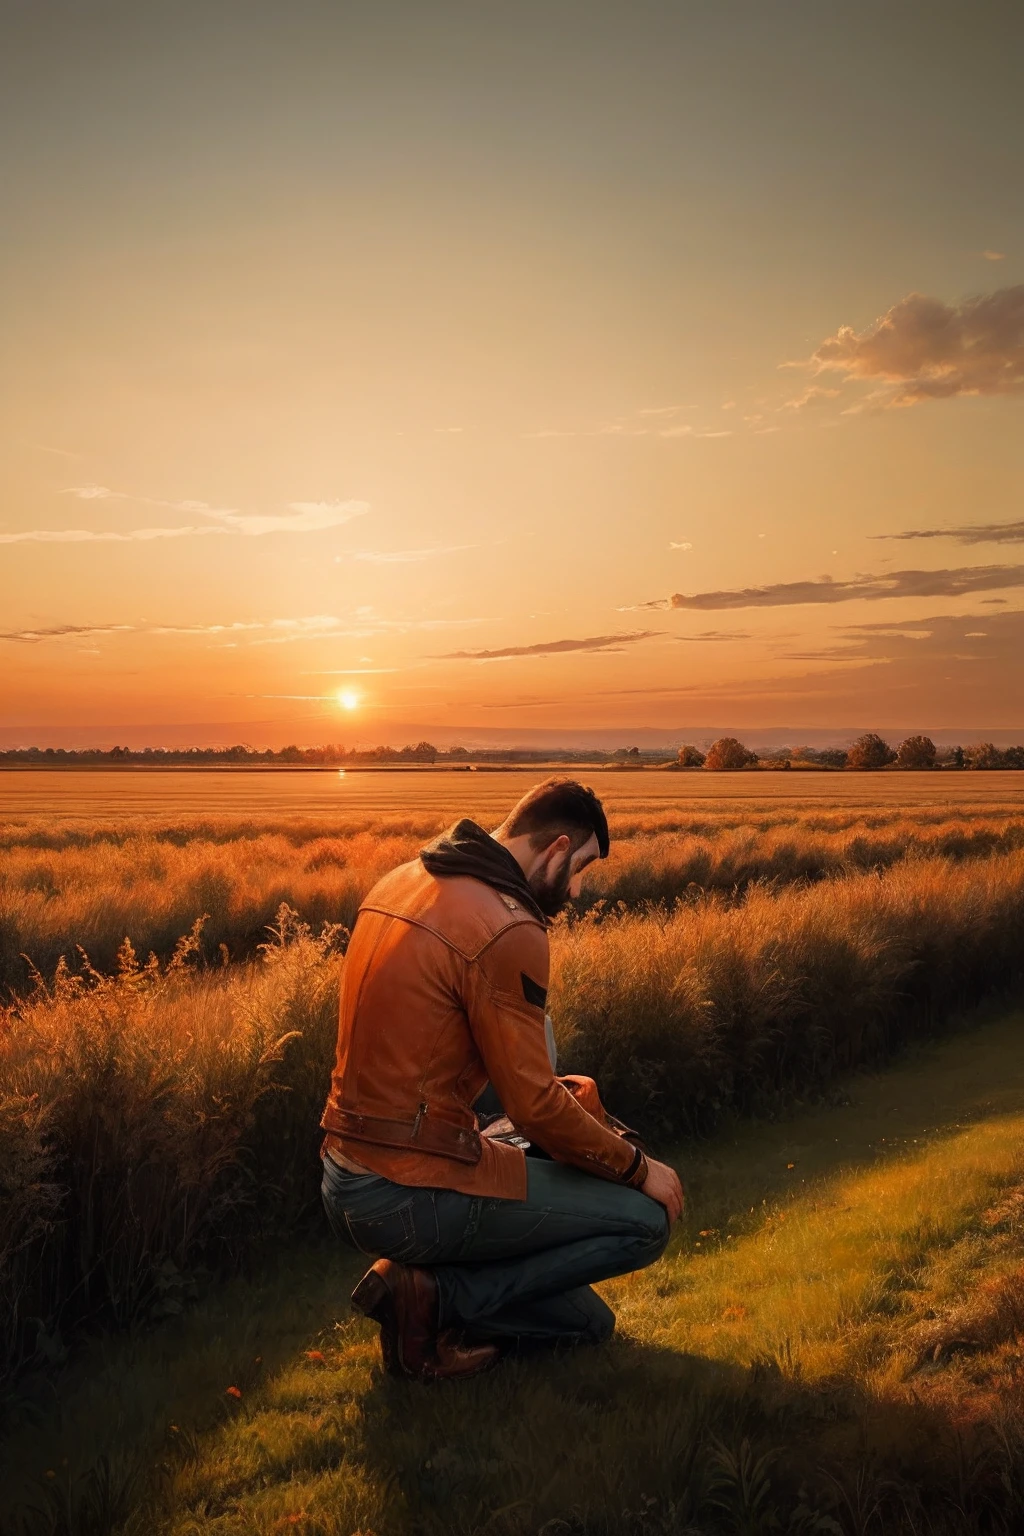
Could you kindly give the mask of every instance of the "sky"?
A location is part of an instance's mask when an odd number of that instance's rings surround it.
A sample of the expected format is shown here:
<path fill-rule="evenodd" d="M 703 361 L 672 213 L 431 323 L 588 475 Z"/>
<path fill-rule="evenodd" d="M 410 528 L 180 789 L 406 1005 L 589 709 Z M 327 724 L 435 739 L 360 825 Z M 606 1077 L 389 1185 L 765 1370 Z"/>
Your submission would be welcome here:
<path fill-rule="evenodd" d="M 731 728 L 989 728 L 1024 735 L 1024 98 L 1019 88 L 1024 10 L 1013 1 L 623 0 L 286 0 L 0 0 L 0 206 L 0 744 L 367 742 L 480 732 L 692 731 L 709 720 Z"/>

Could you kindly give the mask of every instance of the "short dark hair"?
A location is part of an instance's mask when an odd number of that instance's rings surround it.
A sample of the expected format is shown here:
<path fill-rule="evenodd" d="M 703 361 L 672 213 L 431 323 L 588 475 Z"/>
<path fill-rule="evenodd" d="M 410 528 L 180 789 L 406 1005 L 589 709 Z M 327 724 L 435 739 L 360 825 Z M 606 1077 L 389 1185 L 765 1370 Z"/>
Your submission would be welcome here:
<path fill-rule="evenodd" d="M 503 825 L 508 836 L 527 835 L 536 848 L 545 846 L 561 835 L 568 835 L 574 853 L 596 834 L 601 859 L 608 855 L 610 838 L 607 819 L 601 803 L 593 789 L 567 777 L 551 777 L 531 789 L 510 811 Z"/>

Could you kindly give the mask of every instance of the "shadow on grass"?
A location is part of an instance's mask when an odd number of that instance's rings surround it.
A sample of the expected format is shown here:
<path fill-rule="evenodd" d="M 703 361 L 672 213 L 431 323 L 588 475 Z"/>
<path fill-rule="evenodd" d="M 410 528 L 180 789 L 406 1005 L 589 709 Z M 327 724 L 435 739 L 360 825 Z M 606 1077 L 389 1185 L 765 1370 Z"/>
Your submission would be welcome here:
<path fill-rule="evenodd" d="M 846 1376 L 804 1384 L 797 1370 L 767 1359 L 744 1368 L 621 1335 L 605 1346 L 513 1359 L 468 1383 L 426 1385 L 394 1381 L 381 1373 L 373 1328 L 361 1319 L 338 1319 L 338 1282 L 355 1274 L 325 1250 L 307 1261 L 304 1296 L 282 1320 L 284 1276 L 258 1296 L 237 1288 L 200 1353 L 192 1319 L 155 1354 L 153 1338 L 107 1366 L 91 1397 L 65 1402 L 63 1446 L 52 1475 L 30 1477 L 0 1523 L 5 1536 L 112 1536 L 119 1531 L 248 1533 L 255 1536 L 295 1529 L 302 1536 L 484 1536 L 680 1536 L 686 1532 L 788 1532 L 795 1536 L 860 1536 L 872 1533 L 1005 1536 L 1024 1528 L 1024 1438 L 1016 1406 L 995 1423 L 959 1425 L 944 1406 L 913 1397 L 883 1401 Z M 222 1385 L 228 1358 L 244 1384 L 242 1399 L 226 1399 Z M 186 1394 L 180 1368 L 192 1376 Z"/>
<path fill-rule="evenodd" d="M 955 1423 L 944 1410 L 920 1400 L 881 1400 L 846 1376 L 807 1385 L 769 1361 L 743 1368 L 621 1337 L 605 1348 L 509 1364 L 471 1384 L 414 1389 L 379 1378 L 363 1398 L 364 1426 L 355 1454 L 372 1482 L 389 1489 L 390 1517 L 380 1536 L 414 1530 L 423 1535 L 562 1536 L 679 1536 L 697 1532 L 881 1533 L 1006 1533 L 1024 1529 L 1024 1446 L 1019 1420 L 970 1427 Z"/>

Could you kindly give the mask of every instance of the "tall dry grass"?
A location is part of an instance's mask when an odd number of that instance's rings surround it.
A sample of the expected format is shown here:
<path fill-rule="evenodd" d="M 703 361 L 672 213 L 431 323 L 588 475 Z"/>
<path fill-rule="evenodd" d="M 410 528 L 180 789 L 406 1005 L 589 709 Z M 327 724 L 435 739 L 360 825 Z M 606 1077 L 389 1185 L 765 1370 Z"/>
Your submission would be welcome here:
<path fill-rule="evenodd" d="M 322 823 L 173 823 L 150 830 L 128 827 L 7 828 L 0 837 L 0 990 L 22 989 L 31 979 L 31 966 L 50 978 L 62 956 L 73 971 L 79 967 L 79 946 L 100 971 L 112 972 L 125 937 L 139 954 L 169 958 L 180 935 L 205 914 L 201 943 L 209 960 L 225 949 L 232 960 L 252 955 L 283 901 L 316 928 L 326 921 L 352 926 L 360 900 L 382 874 L 415 853 L 441 827 L 437 818 L 390 817 L 375 826 L 355 819 L 332 828 Z M 839 812 L 798 815 L 791 811 L 739 816 L 734 811 L 684 816 L 677 811 L 612 817 L 612 855 L 591 871 L 579 909 L 618 904 L 672 903 L 708 891 L 741 892 L 756 881 L 808 882 L 937 855 L 953 861 L 983 858 L 1024 846 L 1024 818 L 1019 814 L 961 815 Z"/>
<path fill-rule="evenodd" d="M 907 861 L 881 873 L 839 877 L 805 888 L 751 887 L 741 904 L 713 895 L 668 911 L 624 912 L 562 924 L 554 951 L 551 1003 L 564 1056 L 599 1080 L 608 1101 L 662 1134 L 707 1131 L 726 1109 L 754 1113 L 777 1102 L 780 1095 L 815 1089 L 839 1072 L 882 1057 L 911 1033 L 990 993 L 1015 986 L 1024 974 L 1024 852 L 958 865 L 942 859 Z"/>
<path fill-rule="evenodd" d="M 181 1310 L 202 1268 L 229 1269 L 265 1234 L 300 1226 L 317 1203 L 317 1105 L 335 1038 L 339 933 L 329 928 L 316 937 L 285 910 L 257 962 L 218 972 L 197 971 L 198 932 L 181 941 L 168 965 L 140 964 L 130 946 L 123 945 L 113 977 L 91 969 L 77 977 L 61 965 L 52 984 L 39 983 L 30 997 L 0 1015 L 0 1376 L 21 1362 L 59 1359 L 66 1335 L 84 1323 L 123 1325 Z"/>
<path fill-rule="evenodd" d="M 318 940 L 287 911 L 256 962 L 198 970 L 199 934 L 185 941 L 169 964 L 141 963 L 124 947 L 115 974 L 59 972 L 0 1015 L 0 1311 L 7 1321 L 0 1347 L 0 1370 L 58 1347 L 58 1331 L 97 1317 L 123 1322 L 181 1305 L 200 1268 L 230 1268 L 267 1233 L 294 1230 L 316 1213 L 316 1131 L 334 1046 L 338 935 L 330 930 Z M 939 858 L 906 861 L 880 874 L 844 876 L 807 888 L 753 887 L 739 904 L 714 894 L 670 911 L 624 912 L 562 923 L 555 931 L 552 1003 L 565 1067 L 593 1073 L 612 1108 L 635 1119 L 656 1140 L 681 1132 L 706 1132 L 727 1112 L 772 1109 L 785 1097 L 820 1089 L 842 1070 L 875 1060 L 965 1003 L 1019 982 L 1024 968 L 1024 851 L 956 864 Z"/>

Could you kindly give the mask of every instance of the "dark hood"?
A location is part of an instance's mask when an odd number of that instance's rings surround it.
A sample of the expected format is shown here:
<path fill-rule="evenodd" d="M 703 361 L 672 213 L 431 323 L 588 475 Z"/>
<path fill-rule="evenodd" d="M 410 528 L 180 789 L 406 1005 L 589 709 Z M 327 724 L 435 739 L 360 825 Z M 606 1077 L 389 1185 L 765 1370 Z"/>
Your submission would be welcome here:
<path fill-rule="evenodd" d="M 539 907 L 519 864 L 510 852 L 470 818 L 463 818 L 420 851 L 420 858 L 427 871 L 436 877 L 455 876 L 470 876 L 515 899 L 547 927 L 548 919 Z"/>

